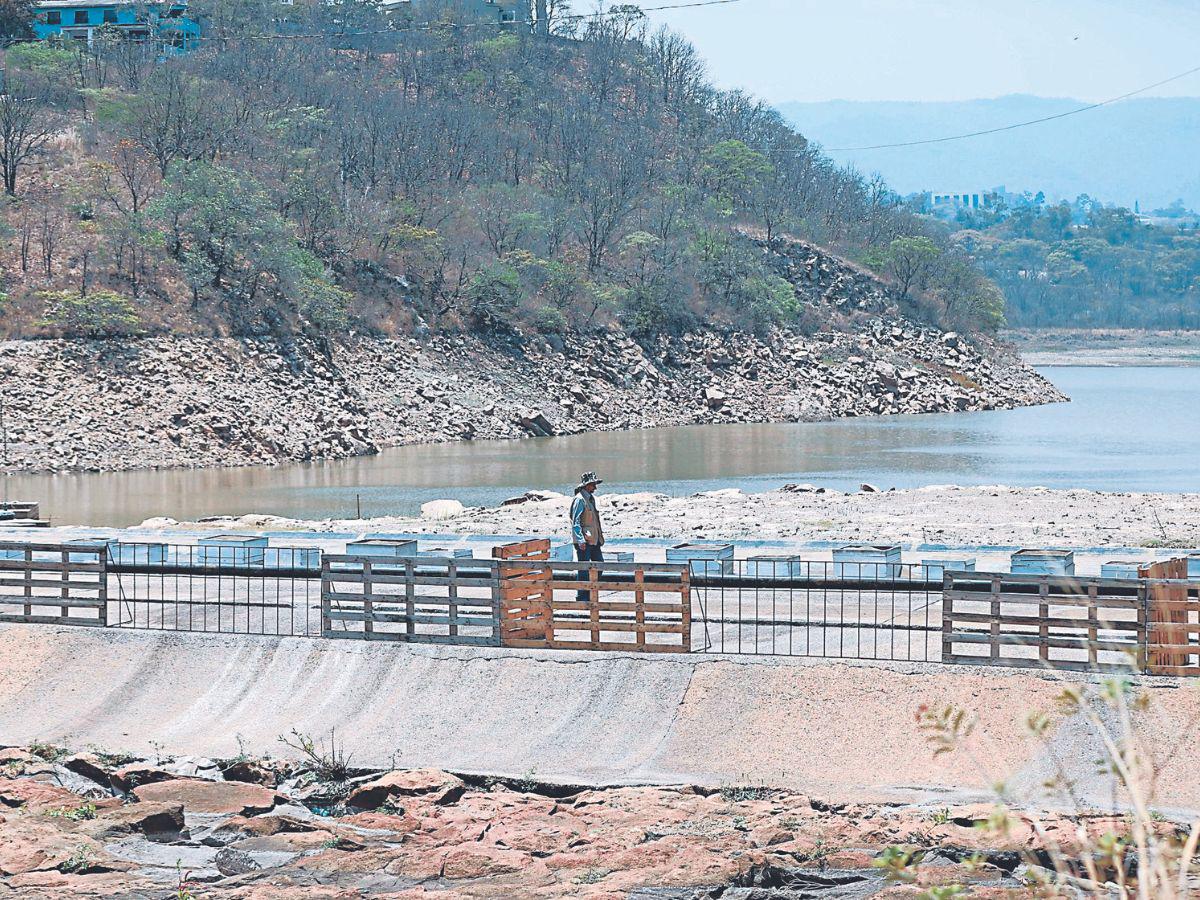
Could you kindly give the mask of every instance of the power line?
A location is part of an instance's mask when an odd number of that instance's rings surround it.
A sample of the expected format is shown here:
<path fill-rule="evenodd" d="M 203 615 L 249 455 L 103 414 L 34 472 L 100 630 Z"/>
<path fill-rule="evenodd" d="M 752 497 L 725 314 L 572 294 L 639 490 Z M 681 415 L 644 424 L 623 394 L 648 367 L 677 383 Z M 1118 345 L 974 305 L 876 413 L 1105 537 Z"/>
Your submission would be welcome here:
<path fill-rule="evenodd" d="M 463 22 L 449 22 L 439 21 L 407 26 L 353 31 L 335 31 L 304 33 L 218 36 L 199 36 L 198 43 L 212 42 L 338 38 L 389 35 L 433 31 L 443 29 L 493 28 L 504 29 L 523 24 L 533 24 L 527 20 L 504 22 L 481 21 Z M 648 7 L 637 7 L 641 13 L 646 13 L 736 4 L 744 0 L 691 0 Z M 627 10 L 618 8 L 586 13 L 557 15 L 551 20 L 551 24 L 625 15 Z"/>
<path fill-rule="evenodd" d="M 1109 105 L 1137 95 L 1196 73 L 1200 71 L 1200 65 L 1188 70 L 1115 97 L 1056 114 L 994 128 L 937 138 L 854 147 L 826 148 L 826 152 L 848 152 L 908 147 L 943 143 L 1009 131 L 1033 125 L 1065 118 Z"/>

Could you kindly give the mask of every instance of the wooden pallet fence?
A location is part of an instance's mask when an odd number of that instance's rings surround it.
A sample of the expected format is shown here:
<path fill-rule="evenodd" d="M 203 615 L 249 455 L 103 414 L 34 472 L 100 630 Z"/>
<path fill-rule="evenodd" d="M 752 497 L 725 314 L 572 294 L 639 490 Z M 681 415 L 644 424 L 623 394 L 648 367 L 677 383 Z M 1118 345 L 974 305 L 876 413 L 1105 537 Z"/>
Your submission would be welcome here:
<path fill-rule="evenodd" d="M 351 555 L 323 555 L 321 573 L 321 633 L 323 637 L 442 644 L 468 644 L 494 646 L 500 644 L 500 611 L 496 598 L 498 583 L 497 565 L 492 561 L 455 558 L 412 557 L 401 560 L 383 560 Z"/>
<path fill-rule="evenodd" d="M 552 638 L 551 594 L 549 584 L 553 574 L 549 563 L 551 543 L 546 539 L 536 539 L 493 547 L 492 554 L 498 562 L 497 602 L 501 612 L 501 643 L 506 646 L 546 647 L 546 642 Z"/>
<path fill-rule="evenodd" d="M 107 589 L 106 548 L 105 544 L 0 542 L 0 621 L 81 626 L 105 626 L 107 622 Z"/>
<path fill-rule="evenodd" d="M 587 563 L 548 561 L 524 569 L 516 583 L 531 596 L 537 597 L 536 627 L 506 629 L 503 639 L 505 646 L 666 653 L 689 652 L 691 637 L 691 592 L 689 571 L 686 565 L 635 563 Z"/>
<path fill-rule="evenodd" d="M 1083 671 L 1127 671 L 1143 667 L 1146 626 L 1146 582 L 1126 579 L 1081 578 L 1072 576 L 1025 575 L 949 572 L 944 575 L 942 662 Z"/>
<path fill-rule="evenodd" d="M 1188 560 L 1175 559 L 1152 564 L 1139 570 L 1139 576 L 1146 579 L 1149 593 L 1146 656 L 1147 671 L 1151 674 L 1193 676 L 1200 675 L 1200 583 L 1188 581 Z"/>

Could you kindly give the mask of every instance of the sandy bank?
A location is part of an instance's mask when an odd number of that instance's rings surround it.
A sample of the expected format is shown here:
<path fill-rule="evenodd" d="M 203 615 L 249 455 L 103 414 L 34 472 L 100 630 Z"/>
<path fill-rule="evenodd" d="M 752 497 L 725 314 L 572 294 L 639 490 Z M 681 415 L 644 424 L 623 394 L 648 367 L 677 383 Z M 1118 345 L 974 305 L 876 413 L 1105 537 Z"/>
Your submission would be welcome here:
<path fill-rule="evenodd" d="M 651 493 L 599 495 L 607 534 L 615 538 L 701 539 L 714 538 L 804 543 L 817 541 L 940 544 L 952 546 L 1006 545 L 1089 547 L 1195 548 L 1200 545 L 1200 496 L 1187 494 L 1141 494 L 1036 488 L 931 486 L 917 489 L 870 493 L 787 489 L 756 494 L 727 489 L 678 498 Z M 434 517 L 388 517 L 363 520 L 305 521 L 253 515 L 191 524 L 152 519 L 148 525 L 197 528 L 426 533 L 476 535 L 541 535 L 566 540 L 568 498 L 553 494 L 548 499 L 492 508 L 468 508 L 457 514 Z"/>
<path fill-rule="evenodd" d="M 1127 329 L 1032 329 L 1009 332 L 1005 337 L 1014 343 L 1026 363 L 1033 366 L 1193 366 L 1200 364 L 1200 332 L 1180 331 L 1154 331 Z"/>

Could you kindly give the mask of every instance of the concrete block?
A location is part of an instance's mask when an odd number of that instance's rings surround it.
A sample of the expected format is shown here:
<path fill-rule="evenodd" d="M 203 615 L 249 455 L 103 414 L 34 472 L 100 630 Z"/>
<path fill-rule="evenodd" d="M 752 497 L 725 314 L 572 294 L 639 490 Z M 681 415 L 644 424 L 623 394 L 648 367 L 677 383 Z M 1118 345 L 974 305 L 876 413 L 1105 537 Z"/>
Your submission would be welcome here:
<path fill-rule="evenodd" d="M 730 575 L 733 571 L 734 544 L 702 543 L 685 543 L 669 548 L 666 553 L 666 561 L 669 563 L 690 565 L 692 574 L 701 575 Z"/>
<path fill-rule="evenodd" d="M 1012 554 L 1010 568 L 1011 574 L 1038 574 L 1071 576 L 1075 574 L 1075 568 L 1073 552 L 1068 550 L 1022 549 Z"/>
<path fill-rule="evenodd" d="M 1103 578 L 1126 579 L 1138 579 L 1138 569 L 1149 563 L 1134 561 L 1110 561 L 1102 564 L 1100 576 Z"/>
<path fill-rule="evenodd" d="M 268 547 L 265 552 L 265 564 L 266 568 L 283 569 L 315 569 L 321 566 L 321 552 L 319 548 L 281 547 Z"/>
<path fill-rule="evenodd" d="M 942 580 L 946 571 L 976 572 L 976 559 L 972 557 L 931 557 L 921 559 L 920 564 L 924 572 L 918 572 L 916 577 L 924 576 L 925 580 L 934 581 Z"/>
<path fill-rule="evenodd" d="M 166 563 L 168 552 L 167 545 L 163 543 L 111 541 L 108 545 L 108 556 L 110 562 L 126 565 L 161 565 Z"/>
<path fill-rule="evenodd" d="M 899 577 L 902 571 L 901 560 L 901 548 L 897 545 L 849 545 L 833 550 L 833 573 L 835 578 L 852 579 L 894 579 Z"/>
<path fill-rule="evenodd" d="M 206 566 L 265 566 L 268 538 L 251 535 L 218 535 L 199 539 L 194 559 L 198 564 Z"/>
<path fill-rule="evenodd" d="M 793 579 L 806 577 L 808 573 L 808 564 L 798 556 L 772 555 L 751 556 L 746 560 L 744 571 L 745 576 L 749 578 L 768 579 Z"/>
<path fill-rule="evenodd" d="M 411 558 L 418 556 L 418 544 L 416 540 L 406 539 L 378 538 L 366 538 L 355 541 L 347 542 L 345 554 L 383 560 Z"/>
<path fill-rule="evenodd" d="M 453 549 L 443 548 L 429 548 L 418 550 L 417 556 L 421 557 L 434 558 L 469 559 L 473 556 L 471 549 L 466 548 L 457 548 Z"/>

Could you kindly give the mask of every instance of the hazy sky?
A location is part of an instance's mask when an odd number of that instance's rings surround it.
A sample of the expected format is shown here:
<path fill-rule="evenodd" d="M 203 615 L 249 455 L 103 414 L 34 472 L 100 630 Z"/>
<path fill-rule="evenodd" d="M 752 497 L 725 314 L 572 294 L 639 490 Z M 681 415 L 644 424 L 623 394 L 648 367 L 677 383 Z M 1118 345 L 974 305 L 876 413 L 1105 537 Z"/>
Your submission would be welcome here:
<path fill-rule="evenodd" d="M 653 20 L 667 23 L 688 35 L 708 62 L 712 76 L 721 87 L 742 87 L 771 102 L 830 100 L 957 100 L 1021 93 L 1102 100 L 1200 65 L 1200 0 L 847 0 L 743 0 L 732 5 L 654 13 Z M 1199 73 L 1148 93 L 1161 96 L 1200 96 Z M 642 0 L 645 7 L 665 0 Z"/>

